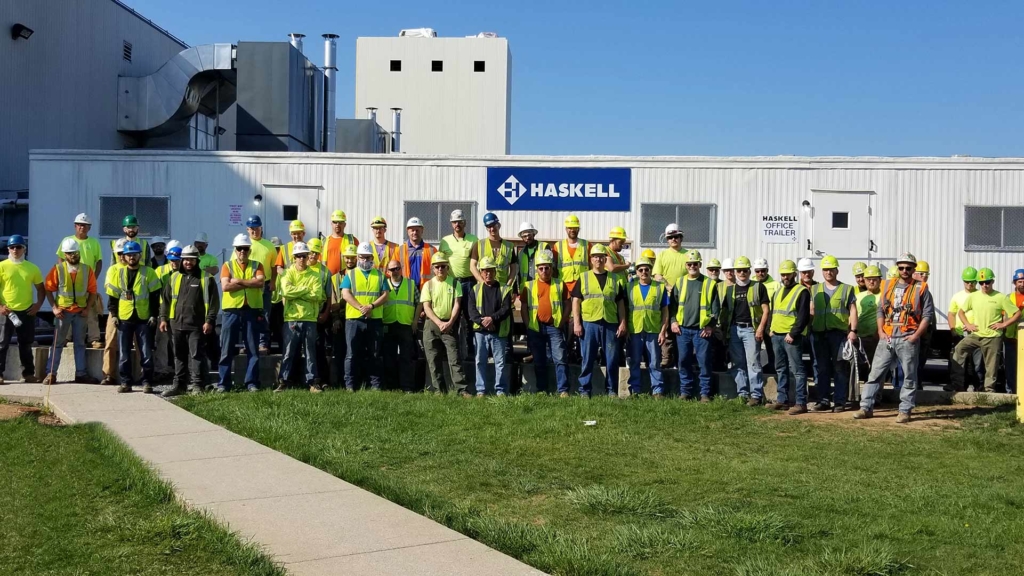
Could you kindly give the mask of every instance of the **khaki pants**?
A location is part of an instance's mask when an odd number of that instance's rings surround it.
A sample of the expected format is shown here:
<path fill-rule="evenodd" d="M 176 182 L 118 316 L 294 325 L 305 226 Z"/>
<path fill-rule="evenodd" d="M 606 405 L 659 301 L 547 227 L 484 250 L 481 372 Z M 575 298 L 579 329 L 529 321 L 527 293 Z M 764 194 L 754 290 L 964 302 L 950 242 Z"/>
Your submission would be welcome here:
<path fill-rule="evenodd" d="M 984 381 L 984 392 L 995 392 L 995 384 L 997 377 L 1002 341 L 1002 336 L 990 337 L 979 337 L 973 334 L 968 334 L 956 347 L 953 355 L 954 369 L 959 375 L 963 374 L 967 360 L 975 350 L 980 350 L 982 355 L 985 368 Z"/>
<path fill-rule="evenodd" d="M 100 333 L 98 317 L 102 310 L 101 298 L 97 296 L 94 301 L 94 305 L 85 311 L 85 316 L 87 332 L 86 337 L 86 343 L 91 344 L 100 340 Z"/>
<path fill-rule="evenodd" d="M 105 343 L 103 357 L 103 373 L 105 377 L 110 379 L 115 383 L 119 382 L 119 348 L 114 316 L 110 314 L 106 323 L 105 338 Z"/>

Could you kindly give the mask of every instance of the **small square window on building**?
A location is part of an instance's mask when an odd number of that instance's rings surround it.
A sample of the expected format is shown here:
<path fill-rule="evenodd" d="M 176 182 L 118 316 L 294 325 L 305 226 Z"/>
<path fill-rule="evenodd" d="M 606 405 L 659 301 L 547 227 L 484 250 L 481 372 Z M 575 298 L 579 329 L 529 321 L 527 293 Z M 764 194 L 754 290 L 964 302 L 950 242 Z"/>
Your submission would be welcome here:
<path fill-rule="evenodd" d="M 485 61 L 474 61 L 474 72 L 485 72 Z"/>
<path fill-rule="evenodd" d="M 443 72 L 443 61 L 439 60 L 433 60 L 431 64 L 431 72 Z"/>
<path fill-rule="evenodd" d="M 299 212 L 298 205 L 283 205 L 283 214 L 282 219 L 286 221 L 291 221 L 299 219 Z"/>
<path fill-rule="evenodd" d="M 402 64 L 401 60 L 390 60 L 390 71 L 395 72 L 400 72 L 402 68 Z"/>
<path fill-rule="evenodd" d="M 832 229 L 849 229 L 849 212 L 832 212 Z"/>

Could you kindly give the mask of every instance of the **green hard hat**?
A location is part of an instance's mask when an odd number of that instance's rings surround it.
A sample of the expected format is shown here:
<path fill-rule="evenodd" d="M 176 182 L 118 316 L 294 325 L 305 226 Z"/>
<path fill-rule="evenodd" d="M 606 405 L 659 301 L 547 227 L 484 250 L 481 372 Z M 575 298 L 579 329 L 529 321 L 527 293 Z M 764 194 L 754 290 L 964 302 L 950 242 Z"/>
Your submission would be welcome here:
<path fill-rule="evenodd" d="M 139 226 L 136 216 L 132 215 L 127 215 L 123 218 L 122 225 L 124 227 L 128 227 Z"/>
<path fill-rule="evenodd" d="M 983 268 L 978 271 L 977 280 L 980 282 L 985 282 L 992 281 L 996 278 L 993 270 L 989 268 Z"/>
<path fill-rule="evenodd" d="M 962 281 L 967 282 L 976 282 L 978 279 L 978 270 L 973 267 L 966 267 L 962 272 Z"/>

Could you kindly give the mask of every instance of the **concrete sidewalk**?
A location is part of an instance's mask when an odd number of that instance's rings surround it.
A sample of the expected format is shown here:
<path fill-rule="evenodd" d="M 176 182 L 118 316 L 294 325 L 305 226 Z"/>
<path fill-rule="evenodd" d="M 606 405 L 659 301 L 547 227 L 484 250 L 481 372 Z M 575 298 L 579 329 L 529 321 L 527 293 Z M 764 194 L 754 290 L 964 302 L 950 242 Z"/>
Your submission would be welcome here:
<path fill-rule="evenodd" d="M 116 393 L 112 387 L 69 384 L 52 385 L 49 402 L 54 413 L 67 423 L 101 422 L 114 432 L 154 468 L 160 476 L 173 484 L 179 497 L 190 506 L 210 512 L 243 539 L 251 539 L 295 575 L 481 575 L 539 575 L 543 573 L 448 528 L 324 472 L 215 425 L 153 395 Z M 0 396 L 17 402 L 42 403 L 47 388 L 39 384 L 11 384 L 0 387 Z"/>

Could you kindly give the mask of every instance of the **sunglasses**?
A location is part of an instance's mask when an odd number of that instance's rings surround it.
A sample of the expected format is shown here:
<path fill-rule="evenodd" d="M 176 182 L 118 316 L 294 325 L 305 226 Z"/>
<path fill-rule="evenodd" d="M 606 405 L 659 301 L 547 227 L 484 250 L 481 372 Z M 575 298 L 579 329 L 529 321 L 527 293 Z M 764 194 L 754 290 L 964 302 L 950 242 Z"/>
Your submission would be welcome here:
<path fill-rule="evenodd" d="M 988 280 L 990 281 L 980 281 L 979 284 L 984 285 L 993 285 L 994 281 L 992 280 Z"/>
<path fill-rule="evenodd" d="M 394 267 L 396 268 L 388 268 L 387 271 L 390 272 L 401 272 L 402 269 L 398 267 Z"/>
<path fill-rule="evenodd" d="M 680 240 L 684 237 L 681 235 L 671 235 L 666 237 L 667 240 Z"/>
<path fill-rule="evenodd" d="M 700 263 L 686 263 L 686 267 L 689 268 L 695 267 L 698 268 L 700 267 Z"/>
<path fill-rule="evenodd" d="M 433 267 L 436 268 L 446 268 L 449 266 L 446 264 L 434 264 Z"/>
<path fill-rule="evenodd" d="M 737 269 L 736 268 L 735 273 L 740 274 L 749 274 L 751 270 L 747 269 Z"/>
<path fill-rule="evenodd" d="M 897 270 L 905 272 L 907 271 L 911 271 L 915 270 L 915 267 L 903 266 L 901 266 L 897 268 L 899 269 Z"/>
<path fill-rule="evenodd" d="M 293 256 L 296 259 L 304 259 L 308 258 L 308 255 L 306 254 L 301 254 Z"/>
<path fill-rule="evenodd" d="M 237 247 L 234 249 L 238 252 L 249 252 L 250 250 L 250 248 L 246 247 Z"/>

